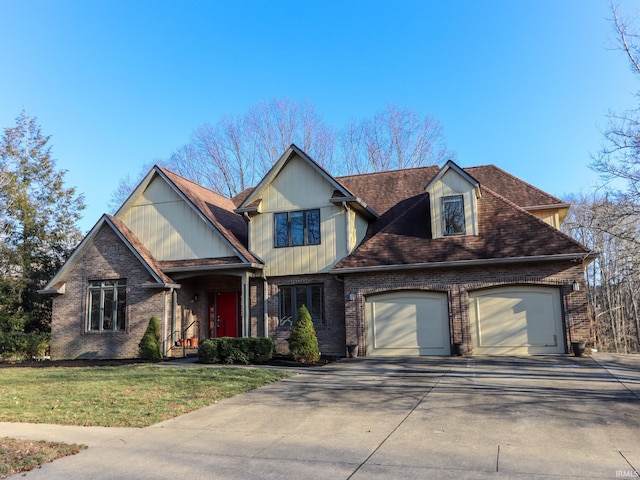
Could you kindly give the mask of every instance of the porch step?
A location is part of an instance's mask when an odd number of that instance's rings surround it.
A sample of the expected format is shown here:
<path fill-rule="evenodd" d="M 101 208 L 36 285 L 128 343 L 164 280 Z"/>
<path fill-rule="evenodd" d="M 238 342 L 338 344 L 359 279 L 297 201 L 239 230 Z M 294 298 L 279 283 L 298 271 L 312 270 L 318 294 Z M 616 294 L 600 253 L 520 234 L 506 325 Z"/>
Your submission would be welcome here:
<path fill-rule="evenodd" d="M 197 356 L 198 352 L 198 347 L 187 347 L 173 346 L 167 353 L 167 357 L 172 358 L 178 358 L 186 356 Z"/>

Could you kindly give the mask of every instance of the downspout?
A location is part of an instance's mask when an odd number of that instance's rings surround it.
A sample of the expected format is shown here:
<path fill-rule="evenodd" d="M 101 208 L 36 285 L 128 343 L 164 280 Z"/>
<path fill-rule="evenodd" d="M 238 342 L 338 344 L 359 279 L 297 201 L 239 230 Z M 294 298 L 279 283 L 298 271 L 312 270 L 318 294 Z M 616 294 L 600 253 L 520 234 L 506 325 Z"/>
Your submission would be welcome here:
<path fill-rule="evenodd" d="M 249 290 L 250 292 L 249 283 L 249 272 L 244 271 L 242 278 L 242 289 L 241 296 L 242 300 L 241 304 L 242 310 L 242 337 L 250 337 L 250 307 Z"/>
<path fill-rule="evenodd" d="M 171 315 L 171 344 L 172 348 L 175 343 L 175 338 L 174 336 L 177 330 L 177 324 L 176 320 L 177 310 L 177 291 L 173 288 L 171 288 L 171 300 L 172 298 Z"/>
<path fill-rule="evenodd" d="M 346 253 L 348 256 L 351 252 L 351 227 L 350 210 L 346 202 L 341 203 L 345 211 L 345 221 L 346 235 L 345 239 L 346 247 Z"/>
<path fill-rule="evenodd" d="M 163 290 L 163 334 L 162 336 L 165 340 L 162 344 L 162 353 L 163 357 L 167 357 L 167 343 L 166 339 L 168 339 L 167 332 L 167 321 L 168 323 L 167 314 L 167 290 Z"/>

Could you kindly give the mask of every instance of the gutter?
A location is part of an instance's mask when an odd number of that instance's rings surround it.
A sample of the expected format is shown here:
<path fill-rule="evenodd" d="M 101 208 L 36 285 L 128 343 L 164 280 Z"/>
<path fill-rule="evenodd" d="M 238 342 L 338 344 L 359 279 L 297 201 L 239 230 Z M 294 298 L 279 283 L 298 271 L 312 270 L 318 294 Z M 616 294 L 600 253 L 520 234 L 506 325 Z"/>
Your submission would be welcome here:
<path fill-rule="evenodd" d="M 498 265 L 518 263 L 526 263 L 556 261 L 578 261 L 581 263 L 588 259 L 595 259 L 599 254 L 595 252 L 590 252 L 586 254 L 565 254 L 507 258 L 463 260 L 457 261 L 434 262 L 410 264 L 380 265 L 360 267 L 334 268 L 330 270 L 330 273 L 338 274 L 343 273 L 361 273 L 400 270 L 433 269 L 442 268 L 493 265 Z"/>
<path fill-rule="evenodd" d="M 213 265 L 206 265 L 186 267 L 171 267 L 162 269 L 163 273 L 172 273 L 191 272 L 213 270 L 241 269 L 253 268 L 254 269 L 262 270 L 265 266 L 255 263 L 245 263 L 247 264 Z"/>
<path fill-rule="evenodd" d="M 572 204 L 565 203 L 561 203 L 559 204 L 537 205 L 532 206 L 528 206 L 520 207 L 528 211 L 541 210 L 548 210 L 555 209 L 570 208 Z"/>
<path fill-rule="evenodd" d="M 57 288 L 53 288 L 37 290 L 37 293 L 45 295 L 50 294 L 61 294 L 59 295 L 65 294 L 66 290 L 66 281 L 61 287 Z"/>
<path fill-rule="evenodd" d="M 178 284 L 164 283 L 157 283 L 155 284 L 144 284 L 140 285 L 141 288 L 156 289 L 180 289 L 182 285 Z"/>

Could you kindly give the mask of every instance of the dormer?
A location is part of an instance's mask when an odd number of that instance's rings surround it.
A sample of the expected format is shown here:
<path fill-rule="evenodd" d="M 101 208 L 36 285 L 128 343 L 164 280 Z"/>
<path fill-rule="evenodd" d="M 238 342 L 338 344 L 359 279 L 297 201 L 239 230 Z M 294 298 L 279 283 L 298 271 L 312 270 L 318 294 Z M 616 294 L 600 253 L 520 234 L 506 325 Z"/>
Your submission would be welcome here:
<path fill-rule="evenodd" d="M 479 182 L 467 173 L 450 159 L 424 189 L 430 195 L 431 221 L 431 229 L 433 238 L 440 238 L 452 236 L 473 235 L 478 235 L 478 213 L 477 200 L 481 195 Z"/>

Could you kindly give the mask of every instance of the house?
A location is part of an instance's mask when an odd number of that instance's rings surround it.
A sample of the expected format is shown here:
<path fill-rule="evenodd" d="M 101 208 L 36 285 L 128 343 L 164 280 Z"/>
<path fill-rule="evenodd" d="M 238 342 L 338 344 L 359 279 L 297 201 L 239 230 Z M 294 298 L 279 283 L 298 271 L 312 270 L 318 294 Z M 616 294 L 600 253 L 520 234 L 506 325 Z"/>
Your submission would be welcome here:
<path fill-rule="evenodd" d="M 570 206 L 493 165 L 463 168 L 451 161 L 443 165 L 334 178 L 298 147 L 292 144 L 257 186 L 229 199 L 155 165 L 114 216 L 103 215 L 42 292 L 53 295 L 52 358 L 128 358 L 137 356 L 138 344 L 152 314 L 160 318 L 164 355 L 182 355 L 188 340 L 225 336 L 272 337 L 280 353 L 287 353 L 287 340 L 299 307 L 305 304 L 313 317 L 322 354 L 345 356 L 348 345 L 358 345 L 360 355 L 451 355 L 454 345 L 469 354 L 566 354 L 570 340 L 591 338 L 583 282 L 584 267 L 596 254 L 558 230 Z"/>

